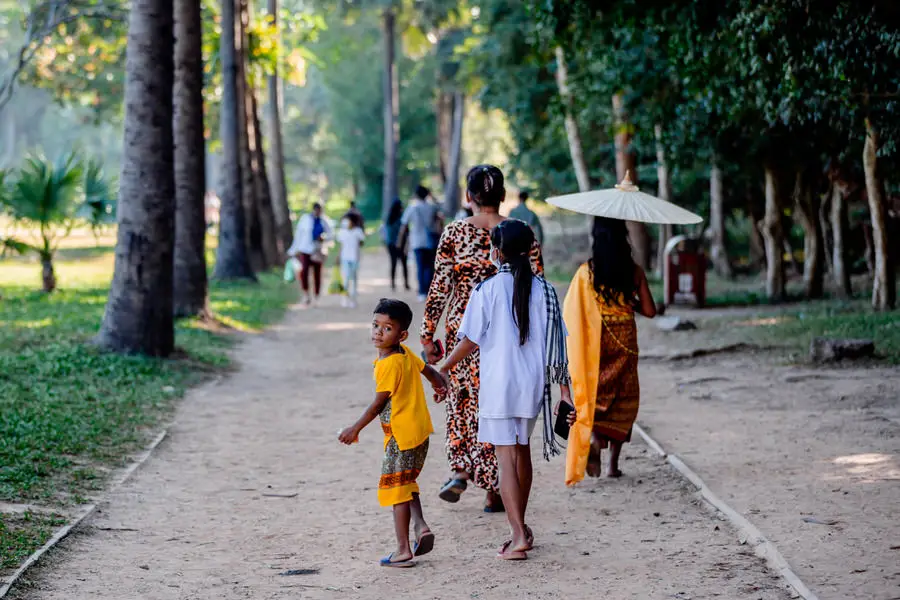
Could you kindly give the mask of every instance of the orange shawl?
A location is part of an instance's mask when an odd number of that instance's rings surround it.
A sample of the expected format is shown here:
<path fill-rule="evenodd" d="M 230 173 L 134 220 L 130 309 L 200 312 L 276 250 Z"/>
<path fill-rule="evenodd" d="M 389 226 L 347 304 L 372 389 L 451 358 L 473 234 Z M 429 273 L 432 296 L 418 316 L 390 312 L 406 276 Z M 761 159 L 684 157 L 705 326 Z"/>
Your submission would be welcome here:
<path fill-rule="evenodd" d="M 573 485 L 581 481 L 585 475 L 594 421 L 601 354 L 601 342 L 604 315 L 625 315 L 630 314 L 626 307 L 601 304 L 594 289 L 590 267 L 585 263 L 577 270 L 566 295 L 563 308 L 563 315 L 568 333 L 567 348 L 572 385 L 572 395 L 577 414 L 576 422 L 570 429 L 567 448 L 566 469 L 566 485 Z"/>

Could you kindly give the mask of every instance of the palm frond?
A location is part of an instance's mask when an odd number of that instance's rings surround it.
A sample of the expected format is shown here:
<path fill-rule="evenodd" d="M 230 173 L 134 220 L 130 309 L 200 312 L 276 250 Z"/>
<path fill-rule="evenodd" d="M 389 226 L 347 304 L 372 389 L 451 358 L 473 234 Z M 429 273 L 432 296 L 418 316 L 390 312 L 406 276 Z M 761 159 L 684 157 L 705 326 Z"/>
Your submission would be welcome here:
<path fill-rule="evenodd" d="M 29 221 L 33 224 L 43 226 L 65 224 L 74 217 L 81 196 L 82 176 L 82 167 L 75 154 L 71 154 L 54 164 L 41 157 L 29 157 L 18 171 L 18 176 L 10 189 L 6 203 L 13 217 L 20 220 Z"/>
<path fill-rule="evenodd" d="M 84 180 L 85 206 L 81 214 L 94 228 L 114 220 L 117 195 L 117 180 L 113 177 L 106 177 L 101 162 L 95 159 L 89 159 L 84 168 Z"/>

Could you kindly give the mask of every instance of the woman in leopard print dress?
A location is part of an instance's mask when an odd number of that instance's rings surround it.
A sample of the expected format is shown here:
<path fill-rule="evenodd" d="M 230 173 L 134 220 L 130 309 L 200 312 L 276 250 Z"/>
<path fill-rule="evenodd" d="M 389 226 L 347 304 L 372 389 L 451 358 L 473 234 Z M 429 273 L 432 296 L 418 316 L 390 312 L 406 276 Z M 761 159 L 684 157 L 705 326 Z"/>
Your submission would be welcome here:
<path fill-rule="evenodd" d="M 440 360 L 434 341 L 439 322 L 445 313 L 446 351 L 449 356 L 457 342 L 457 333 L 471 293 L 478 283 L 496 274 L 497 269 L 490 260 L 490 230 L 505 219 L 498 212 L 505 195 L 503 173 L 492 165 L 480 165 L 471 169 L 467 177 L 467 199 L 474 209 L 474 216 L 448 225 L 441 238 L 437 254 L 434 279 L 427 299 L 421 334 L 421 341 L 430 363 L 435 364 Z M 446 450 L 452 475 L 440 491 L 440 498 L 455 503 L 470 481 L 488 492 L 485 507 L 486 512 L 502 511 L 502 504 L 499 494 L 497 461 L 492 445 L 478 443 L 479 356 L 476 352 L 461 362 L 451 371 L 449 392 L 446 401 Z M 543 269 L 539 245 L 535 244 L 532 253 L 532 264 L 536 273 L 541 274 Z"/>

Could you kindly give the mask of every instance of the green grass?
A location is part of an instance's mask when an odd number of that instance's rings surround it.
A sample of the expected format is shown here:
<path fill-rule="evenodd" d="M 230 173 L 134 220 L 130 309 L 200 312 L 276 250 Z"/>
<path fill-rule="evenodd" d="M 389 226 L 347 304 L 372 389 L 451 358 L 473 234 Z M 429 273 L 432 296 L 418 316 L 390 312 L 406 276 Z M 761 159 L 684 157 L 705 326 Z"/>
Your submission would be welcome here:
<path fill-rule="evenodd" d="M 14 569 L 36 549 L 45 544 L 53 534 L 54 529 L 64 524 L 66 520 L 58 516 L 47 516 L 26 512 L 21 515 L 6 515 L 0 514 L 0 570 Z"/>
<path fill-rule="evenodd" d="M 900 320 L 896 312 L 875 313 L 871 310 L 867 302 L 861 300 L 848 302 L 828 300 L 802 303 L 775 311 L 769 310 L 749 316 L 745 314 L 739 317 L 727 316 L 711 320 L 710 327 L 725 333 L 731 342 L 740 341 L 765 346 L 781 346 L 800 356 L 806 356 L 811 340 L 816 337 L 829 337 L 847 339 L 870 339 L 875 342 L 876 352 L 891 364 L 900 364 Z"/>
<path fill-rule="evenodd" d="M 238 338 L 233 331 L 254 333 L 281 316 L 286 305 L 296 298 L 296 287 L 283 283 L 279 273 L 261 273 L 258 284 L 213 282 L 209 293 L 212 310 L 221 323 L 212 324 L 195 319 L 179 322 L 175 335 L 179 358 L 167 360 L 102 353 L 88 343 L 100 328 L 113 262 L 110 251 L 97 253 L 81 252 L 82 259 L 58 261 L 59 290 L 49 295 L 39 292 L 40 266 L 27 260 L 0 261 L 0 482 L 0 502 L 30 502 L 59 507 L 85 502 L 87 497 L 103 487 L 108 471 L 124 465 L 132 454 L 146 443 L 171 415 L 176 400 L 191 386 L 230 366 L 227 351 Z M 7 526 L 3 534 L 3 561 L 8 560 L 6 547 L 38 547 L 45 521 L 36 518 L 19 524 L 14 534 Z"/>

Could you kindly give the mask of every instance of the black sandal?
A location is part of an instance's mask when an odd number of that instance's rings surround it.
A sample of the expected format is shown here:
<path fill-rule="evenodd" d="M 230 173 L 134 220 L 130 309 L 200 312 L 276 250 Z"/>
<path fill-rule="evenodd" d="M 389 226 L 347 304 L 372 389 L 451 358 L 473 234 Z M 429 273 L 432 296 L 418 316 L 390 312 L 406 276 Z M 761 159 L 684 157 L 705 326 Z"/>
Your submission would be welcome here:
<path fill-rule="evenodd" d="M 458 502 L 462 494 L 467 488 L 467 482 L 465 479 L 455 478 L 451 478 L 440 488 L 439 497 L 443 500 L 452 503 Z"/>

